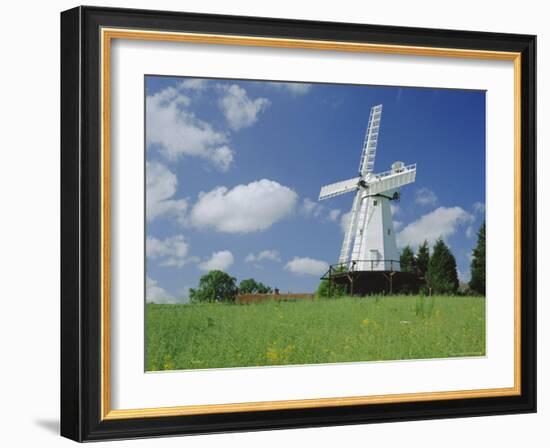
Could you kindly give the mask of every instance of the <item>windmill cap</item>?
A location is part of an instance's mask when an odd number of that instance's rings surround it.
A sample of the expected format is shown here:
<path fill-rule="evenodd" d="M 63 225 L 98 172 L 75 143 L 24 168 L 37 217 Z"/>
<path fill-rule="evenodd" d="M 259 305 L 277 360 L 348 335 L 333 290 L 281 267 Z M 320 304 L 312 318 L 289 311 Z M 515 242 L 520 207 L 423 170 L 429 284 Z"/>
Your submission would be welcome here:
<path fill-rule="evenodd" d="M 391 166 L 392 171 L 398 171 L 402 170 L 405 166 L 404 162 L 400 161 L 395 161 Z"/>

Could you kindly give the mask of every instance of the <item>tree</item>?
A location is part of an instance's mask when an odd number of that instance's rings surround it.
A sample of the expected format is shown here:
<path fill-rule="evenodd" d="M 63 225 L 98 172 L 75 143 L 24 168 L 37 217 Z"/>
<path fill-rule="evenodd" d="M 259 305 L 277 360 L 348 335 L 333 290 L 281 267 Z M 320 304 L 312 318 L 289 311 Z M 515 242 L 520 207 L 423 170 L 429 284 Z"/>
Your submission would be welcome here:
<path fill-rule="evenodd" d="M 477 234 L 478 238 L 477 244 L 473 251 L 473 258 L 471 264 L 471 279 L 469 283 L 469 288 L 480 294 L 485 295 L 485 275 L 486 271 L 485 266 L 485 238 L 486 226 L 484 221 Z"/>
<path fill-rule="evenodd" d="M 400 268 L 402 272 L 407 272 L 412 273 L 416 272 L 416 261 L 413 250 L 407 245 L 402 251 L 400 257 Z"/>
<path fill-rule="evenodd" d="M 434 245 L 433 252 L 429 261 L 427 274 L 428 286 L 432 288 L 433 292 L 437 294 L 452 294 L 456 292 L 458 288 L 458 279 L 456 262 L 455 258 L 443 240 L 439 238 Z"/>
<path fill-rule="evenodd" d="M 219 270 L 213 270 L 200 277 L 199 286 L 197 289 L 190 288 L 190 298 L 191 302 L 234 302 L 237 293 L 236 280 L 235 278 L 224 272 Z"/>
<path fill-rule="evenodd" d="M 239 292 L 242 294 L 267 294 L 272 293 L 272 288 L 267 286 L 262 283 L 251 278 L 249 279 L 245 279 L 240 282 L 239 287 Z"/>
<path fill-rule="evenodd" d="M 318 288 L 315 294 L 316 297 L 325 298 L 329 297 L 329 283 L 328 279 L 323 279 L 320 283 Z M 339 285 L 332 283 L 330 290 L 330 297 L 341 297 L 347 294 L 346 285 Z"/>
<path fill-rule="evenodd" d="M 329 279 L 322 279 L 315 294 L 316 297 L 326 298 L 327 297 L 340 297 L 348 295 L 346 285 L 332 283 L 330 286 L 330 296 L 329 293 Z M 332 270 L 336 273 L 342 273 L 347 271 L 347 267 L 345 265 L 341 265 Z"/>
<path fill-rule="evenodd" d="M 419 276 L 425 280 L 427 274 L 430 257 L 428 241 L 426 239 L 421 246 L 420 244 L 416 257 L 416 266 Z"/>

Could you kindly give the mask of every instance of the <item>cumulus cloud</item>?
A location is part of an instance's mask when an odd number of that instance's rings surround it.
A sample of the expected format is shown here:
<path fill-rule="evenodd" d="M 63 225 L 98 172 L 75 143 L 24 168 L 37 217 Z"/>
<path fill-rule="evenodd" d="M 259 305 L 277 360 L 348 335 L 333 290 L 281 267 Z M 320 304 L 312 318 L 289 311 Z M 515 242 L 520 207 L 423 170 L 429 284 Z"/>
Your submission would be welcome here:
<path fill-rule="evenodd" d="M 231 233 L 246 233 L 265 230 L 291 213 L 297 201 L 298 196 L 293 190 L 267 178 L 244 185 L 239 185 L 230 190 L 224 186 L 217 187 L 209 192 L 200 192 L 198 200 L 191 211 L 191 223 L 197 228 L 212 228 L 220 232 Z"/>
<path fill-rule="evenodd" d="M 319 276 L 325 273 L 329 268 L 329 264 L 323 261 L 314 259 L 307 257 L 299 258 L 301 257 L 295 257 L 285 265 L 285 269 L 295 274 L 300 275 L 308 275 Z"/>
<path fill-rule="evenodd" d="M 421 245 L 425 239 L 431 244 L 440 237 L 445 239 L 454 234 L 459 226 L 472 223 L 475 220 L 473 216 L 460 207 L 440 207 L 423 216 L 404 227 L 397 235 L 397 242 L 400 247 L 408 245 L 413 246 Z"/>
<path fill-rule="evenodd" d="M 189 286 L 184 286 L 180 288 L 179 288 L 177 292 L 178 296 L 178 301 L 181 303 L 190 303 L 190 291 L 191 287 Z"/>
<path fill-rule="evenodd" d="M 181 267 L 192 259 L 188 258 L 189 246 L 182 235 L 177 235 L 161 240 L 151 236 L 148 236 L 146 240 L 146 254 L 148 259 L 158 261 L 160 266 L 168 266 Z"/>
<path fill-rule="evenodd" d="M 332 209 L 331 211 L 330 209 L 328 216 L 330 221 L 337 221 L 340 216 L 341 212 L 341 210 L 337 209 Z"/>
<path fill-rule="evenodd" d="M 324 210 L 324 206 L 323 206 L 317 202 L 312 200 L 308 198 L 305 198 L 302 203 L 301 211 L 307 216 L 320 217 Z"/>
<path fill-rule="evenodd" d="M 157 281 L 147 276 L 146 279 L 146 302 L 149 303 L 165 304 L 168 303 L 175 303 L 178 301 L 171 294 L 161 287 L 159 286 Z"/>
<path fill-rule="evenodd" d="M 208 86 L 209 81 L 205 79 L 195 78 L 191 78 L 185 80 L 180 83 L 180 88 L 185 90 L 189 90 L 200 91 L 205 90 Z"/>
<path fill-rule="evenodd" d="M 300 209 L 301 213 L 308 217 L 320 218 L 324 220 L 337 221 L 340 216 L 341 211 L 337 209 L 330 209 L 317 202 L 312 200 L 306 197 L 302 202 Z"/>
<path fill-rule="evenodd" d="M 468 226 L 465 233 L 467 238 L 472 238 L 476 233 L 473 227 L 474 226 Z"/>
<path fill-rule="evenodd" d="M 473 205 L 473 209 L 476 214 L 483 215 L 485 212 L 485 204 L 481 202 L 475 202 Z"/>
<path fill-rule="evenodd" d="M 223 96 L 219 99 L 219 106 L 227 121 L 230 128 L 237 130 L 251 126 L 257 122 L 259 114 L 265 110 L 270 105 L 270 101 L 266 98 L 259 98 L 253 99 L 249 98 L 245 89 L 235 84 L 228 86 L 220 86 L 224 92 Z"/>
<path fill-rule="evenodd" d="M 255 262 L 259 262 L 264 260 L 268 260 L 277 262 L 281 261 L 279 254 L 277 250 L 264 250 L 256 254 L 251 253 L 245 258 L 245 262 L 250 263 Z"/>
<path fill-rule="evenodd" d="M 196 156 L 209 160 L 222 171 L 228 170 L 233 158 L 233 151 L 227 146 L 228 138 L 226 134 L 217 130 L 210 124 L 197 118 L 188 108 L 191 103 L 191 99 L 180 91 L 185 84 L 196 84 L 195 80 L 186 80 L 181 83 L 180 89 L 169 87 L 155 94 L 146 96 L 146 141 L 148 149 L 151 145 L 158 145 L 161 153 L 169 160 L 173 161 L 183 156 Z"/>
<path fill-rule="evenodd" d="M 437 204 L 438 199 L 435 193 L 431 190 L 427 188 L 423 187 L 416 191 L 415 199 L 415 203 L 424 206 L 433 206 Z"/>
<path fill-rule="evenodd" d="M 307 94 L 311 89 L 313 87 L 312 84 L 305 83 L 287 82 L 270 82 L 268 85 L 274 88 L 285 91 L 295 96 Z"/>
<path fill-rule="evenodd" d="M 226 250 L 221 250 L 223 251 L 214 252 L 210 258 L 200 263 L 199 263 L 198 267 L 202 270 L 206 271 L 215 270 L 225 270 L 229 268 L 233 264 L 234 260 L 234 256 L 230 251 Z"/>
<path fill-rule="evenodd" d="M 173 217 L 180 223 L 184 222 L 185 215 L 188 205 L 186 199 L 172 199 L 176 192 L 178 181 L 176 175 L 163 165 L 157 162 L 146 162 L 146 217 L 147 221 L 151 221 L 161 216 L 169 216 Z"/>
<path fill-rule="evenodd" d="M 233 152 L 228 146 L 224 145 L 223 146 L 213 149 L 210 156 L 212 161 L 223 171 L 227 171 L 234 159 Z"/>
<path fill-rule="evenodd" d="M 393 216 L 397 215 L 400 211 L 400 206 L 392 203 L 391 202 L 390 207 L 392 215 Z"/>
<path fill-rule="evenodd" d="M 457 274 L 458 278 L 461 283 L 468 283 L 471 279 L 471 273 L 469 270 L 465 271 L 463 271 L 457 268 Z"/>

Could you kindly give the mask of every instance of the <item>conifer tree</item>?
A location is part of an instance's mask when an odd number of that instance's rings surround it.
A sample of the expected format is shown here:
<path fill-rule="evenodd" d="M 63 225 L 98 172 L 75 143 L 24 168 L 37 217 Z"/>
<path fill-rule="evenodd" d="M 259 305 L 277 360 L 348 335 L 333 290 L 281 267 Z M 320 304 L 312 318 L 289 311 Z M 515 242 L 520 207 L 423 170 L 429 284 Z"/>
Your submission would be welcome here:
<path fill-rule="evenodd" d="M 480 294 L 485 295 L 485 272 L 486 274 L 485 265 L 485 236 L 486 226 L 484 221 L 477 234 L 478 238 L 477 244 L 473 251 L 473 258 L 471 264 L 471 279 L 469 283 L 470 289 Z"/>
<path fill-rule="evenodd" d="M 435 294 L 452 294 L 456 292 L 458 288 L 458 279 L 456 262 L 455 258 L 443 240 L 439 237 L 434 246 L 433 251 L 428 264 L 428 270 L 427 275 L 428 285 Z"/>
<path fill-rule="evenodd" d="M 416 257 L 416 265 L 418 272 L 419 276 L 425 279 L 427 273 L 430 257 L 428 241 L 426 239 L 421 246 L 420 244 Z"/>
<path fill-rule="evenodd" d="M 400 257 L 400 270 L 403 272 L 408 272 L 412 273 L 416 272 L 416 261 L 413 250 L 407 245 L 402 251 Z"/>

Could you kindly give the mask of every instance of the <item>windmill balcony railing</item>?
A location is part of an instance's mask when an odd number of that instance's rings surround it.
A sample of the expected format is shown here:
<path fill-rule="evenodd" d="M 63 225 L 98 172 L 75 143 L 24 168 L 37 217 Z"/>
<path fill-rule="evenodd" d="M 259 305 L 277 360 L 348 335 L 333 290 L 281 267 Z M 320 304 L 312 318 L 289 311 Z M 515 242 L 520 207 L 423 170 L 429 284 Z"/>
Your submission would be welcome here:
<path fill-rule="evenodd" d="M 397 170 L 391 169 L 380 173 L 376 173 L 373 177 L 373 179 L 381 179 L 385 177 L 389 176 L 393 174 L 401 173 L 414 170 L 416 169 L 416 163 L 414 163 L 403 167 Z"/>
<path fill-rule="evenodd" d="M 402 264 L 399 260 L 393 260 L 390 259 L 386 260 L 354 260 L 343 263 L 334 264 L 329 266 L 329 270 L 320 278 L 324 279 L 336 275 L 350 273 L 358 271 L 364 272 L 365 271 L 379 271 L 381 265 L 389 266 L 388 271 L 394 271 L 398 269 L 402 271 L 414 272 L 415 268 L 406 264 Z M 360 270 L 357 268 L 361 266 Z"/>

